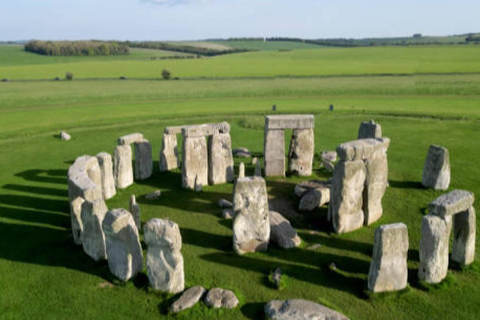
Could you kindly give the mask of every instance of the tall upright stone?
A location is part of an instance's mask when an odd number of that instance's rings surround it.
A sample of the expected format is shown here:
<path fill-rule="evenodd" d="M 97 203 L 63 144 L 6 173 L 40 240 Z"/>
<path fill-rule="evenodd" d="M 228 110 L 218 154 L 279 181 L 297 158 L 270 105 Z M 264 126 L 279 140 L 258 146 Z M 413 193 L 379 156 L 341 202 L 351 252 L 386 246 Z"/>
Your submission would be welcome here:
<path fill-rule="evenodd" d="M 148 247 L 147 259 L 146 260 L 149 280 L 150 284 L 154 289 L 170 293 L 177 293 L 184 291 L 184 276 L 183 257 L 180 251 L 182 246 L 182 239 L 178 225 L 172 221 L 159 219 L 152 219 L 144 226 L 145 241 Z"/>
<path fill-rule="evenodd" d="M 132 155 L 132 150 L 130 145 L 126 144 L 116 146 L 114 150 L 114 172 L 115 184 L 117 188 L 122 189 L 126 188 L 133 184 L 133 178 Z"/>
<path fill-rule="evenodd" d="M 238 178 L 242 178 L 245 177 L 245 166 L 243 162 L 242 161 L 239 165 L 239 169 Z"/>
<path fill-rule="evenodd" d="M 160 154 L 160 161 L 159 165 L 162 172 L 169 171 L 180 167 L 178 155 L 177 138 L 176 134 L 170 134 L 164 133 L 162 140 L 162 148 Z"/>
<path fill-rule="evenodd" d="M 449 152 L 446 148 L 436 145 L 431 145 L 428 152 L 424 165 L 423 172 L 422 183 L 423 187 L 432 188 L 436 190 L 447 190 L 450 183 L 451 173 Z"/>
<path fill-rule="evenodd" d="M 369 290 L 374 292 L 397 291 L 406 288 L 407 284 L 408 274 L 407 257 L 409 244 L 408 241 L 408 233 L 407 226 L 402 223 L 393 223 L 395 224 L 383 225 L 376 229 L 374 237 L 374 244 L 372 260 L 370 267 L 368 279 L 368 286 Z"/>
<path fill-rule="evenodd" d="M 208 185 L 208 156 L 207 143 L 202 131 L 199 131 L 197 135 L 195 131 L 189 131 L 183 127 L 182 134 L 184 137 L 183 152 L 182 175 L 182 184 L 183 188 L 196 189 L 200 188 L 204 185 Z"/>
<path fill-rule="evenodd" d="M 312 173 L 312 168 L 314 153 L 314 134 L 313 127 L 309 129 L 297 129 L 293 130 L 293 132 L 290 144 L 288 159 L 288 169 L 290 173 L 302 176 L 310 176 Z"/>
<path fill-rule="evenodd" d="M 472 205 L 470 208 L 453 216 L 453 235 L 454 235 L 451 259 L 461 265 L 468 265 L 473 263 L 475 255 L 476 224 L 476 216 L 474 207 Z"/>
<path fill-rule="evenodd" d="M 153 165 L 152 158 L 152 147 L 149 141 L 145 139 L 134 142 L 135 158 L 135 179 L 140 180 L 144 180 L 150 178 L 152 174 Z"/>
<path fill-rule="evenodd" d="M 233 200 L 233 207 L 235 214 L 233 225 L 233 248 L 239 254 L 243 254 L 247 252 L 262 251 L 266 250 L 268 245 L 270 234 L 270 228 L 268 202 L 266 186 L 265 180 L 260 177 L 245 177 L 237 179 L 234 189 Z"/>
<path fill-rule="evenodd" d="M 129 210 L 132 215 L 133 218 L 136 226 L 139 232 L 141 229 L 141 210 L 139 205 L 137 204 L 135 195 L 132 195 L 129 202 Z"/>
<path fill-rule="evenodd" d="M 84 201 L 82 204 L 81 214 L 83 229 L 81 236 L 81 240 L 84 252 L 96 261 L 107 259 L 105 237 L 102 227 L 102 223 L 108 210 L 108 209 L 103 199 L 99 199 L 92 202 L 88 201 Z"/>
<path fill-rule="evenodd" d="M 116 191 L 114 178 L 113 171 L 113 165 L 112 158 L 110 154 L 105 152 L 102 152 L 97 155 L 97 158 L 101 173 L 101 181 L 103 197 L 106 201 L 116 195 Z"/>
<path fill-rule="evenodd" d="M 382 130 L 380 125 L 376 123 L 375 123 L 374 119 L 369 121 L 365 121 L 361 123 L 358 132 L 358 138 L 356 139 L 372 139 L 381 138 L 382 136 Z"/>
<path fill-rule="evenodd" d="M 231 138 L 229 133 L 216 133 L 209 137 L 209 142 L 208 163 L 209 167 L 208 172 L 208 179 L 210 184 L 221 184 L 234 181 L 234 164 L 231 143 Z"/>
<path fill-rule="evenodd" d="M 127 281 L 143 269 L 143 259 L 141 246 L 140 244 L 138 231 L 132 216 L 129 212 L 123 209 L 114 209 L 108 211 L 102 225 L 105 234 L 106 242 L 106 248 L 108 259 L 108 266 L 113 275 L 123 281 Z"/>
<path fill-rule="evenodd" d="M 285 149 L 284 134 L 284 130 L 269 130 L 265 129 L 264 151 L 264 170 L 266 176 L 285 176 Z"/>
<path fill-rule="evenodd" d="M 257 161 L 255 165 L 255 170 L 254 175 L 260 177 L 262 177 L 262 171 L 261 162 L 259 161 Z"/>
<path fill-rule="evenodd" d="M 439 283 L 446 277 L 448 269 L 449 257 L 449 237 L 452 225 L 451 216 L 447 216 L 444 218 L 430 214 L 423 217 L 422 222 L 421 239 L 419 251 L 420 253 L 420 264 L 418 272 L 419 279 L 428 283 Z"/>

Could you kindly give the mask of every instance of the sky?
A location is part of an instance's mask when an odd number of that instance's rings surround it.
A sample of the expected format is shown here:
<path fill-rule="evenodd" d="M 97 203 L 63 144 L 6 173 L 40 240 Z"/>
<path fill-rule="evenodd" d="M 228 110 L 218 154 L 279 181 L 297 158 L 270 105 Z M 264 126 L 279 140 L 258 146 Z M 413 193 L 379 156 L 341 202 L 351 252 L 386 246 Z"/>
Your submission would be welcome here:
<path fill-rule="evenodd" d="M 480 32 L 480 0 L 405 0 L 401 1 L 375 0 L 81 0 L 0 0 L 0 41 L 37 39 L 60 40 L 100 39 L 107 40 L 196 40 L 216 38 L 245 37 L 295 37 L 312 39 L 323 38 L 356 38 L 410 36 L 417 32 L 426 35 L 447 35 Z"/>

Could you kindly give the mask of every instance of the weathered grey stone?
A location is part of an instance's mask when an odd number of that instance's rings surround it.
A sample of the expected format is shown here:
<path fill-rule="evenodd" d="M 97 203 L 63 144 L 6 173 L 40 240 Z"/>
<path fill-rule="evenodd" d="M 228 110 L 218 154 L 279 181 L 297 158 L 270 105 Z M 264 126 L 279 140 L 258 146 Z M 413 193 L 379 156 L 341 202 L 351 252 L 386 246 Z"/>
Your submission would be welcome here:
<path fill-rule="evenodd" d="M 175 134 L 163 134 L 162 143 L 162 148 L 160 154 L 160 162 L 159 166 L 161 172 L 169 171 L 180 167 L 178 155 L 177 138 Z"/>
<path fill-rule="evenodd" d="M 144 229 L 145 241 L 148 247 L 147 260 L 147 267 L 150 284 L 154 289 L 171 293 L 177 293 L 184 290 L 184 276 L 183 257 L 180 251 L 182 246 L 182 239 L 178 225 L 172 221 L 159 219 L 155 218 L 150 220 L 145 224 Z"/>
<path fill-rule="evenodd" d="M 177 300 L 172 304 L 170 309 L 173 313 L 177 313 L 186 309 L 188 309 L 194 306 L 202 298 L 206 291 L 203 287 L 199 286 L 194 286 L 184 291 L 178 300 Z"/>
<path fill-rule="evenodd" d="M 437 198 L 432 202 L 428 205 L 429 213 L 442 217 L 451 215 L 468 210 L 472 206 L 474 202 L 474 193 L 462 190 L 454 190 Z"/>
<path fill-rule="evenodd" d="M 66 141 L 70 140 L 71 139 L 71 135 L 64 131 L 61 131 L 60 135 L 60 139 Z"/>
<path fill-rule="evenodd" d="M 81 235 L 81 240 L 84 252 L 96 261 L 106 259 L 107 257 L 106 251 L 105 236 L 102 227 L 102 223 L 108 210 L 108 209 L 103 199 L 99 199 L 92 202 L 86 201 L 82 202 L 81 216 L 83 228 Z"/>
<path fill-rule="evenodd" d="M 327 172 L 333 172 L 335 167 L 334 166 L 331 162 L 322 161 L 322 164 L 324 168 Z"/>
<path fill-rule="evenodd" d="M 234 157 L 249 158 L 253 155 L 251 153 L 247 148 L 239 147 L 241 148 L 236 148 L 232 150 Z"/>
<path fill-rule="evenodd" d="M 288 169 L 290 173 L 302 176 L 309 176 L 312 174 L 312 170 L 314 151 L 314 134 L 313 129 L 294 129 L 293 132 L 290 143 L 288 158 Z"/>
<path fill-rule="evenodd" d="M 115 183 L 114 179 L 113 170 L 113 165 L 112 158 L 110 154 L 105 152 L 102 152 L 97 155 L 97 158 L 101 173 L 101 181 L 103 198 L 106 200 L 112 198 L 116 193 Z"/>
<path fill-rule="evenodd" d="M 358 135 L 358 139 L 381 138 L 382 136 L 382 130 L 380 125 L 376 123 L 375 123 L 374 119 L 369 121 L 365 121 L 361 123 L 359 128 Z"/>
<path fill-rule="evenodd" d="M 133 143 L 138 142 L 143 140 L 143 134 L 139 133 L 134 133 L 127 135 L 123 136 L 118 139 L 118 145 L 129 145 Z"/>
<path fill-rule="evenodd" d="M 139 239 L 139 235 L 132 216 L 129 212 L 123 209 L 114 209 L 108 211 L 103 221 L 102 225 L 105 235 L 109 269 L 116 277 L 123 281 L 127 281 L 143 269 L 143 260 L 142 251 Z"/>
<path fill-rule="evenodd" d="M 330 201 L 330 188 L 321 187 L 312 190 L 306 193 L 301 199 L 299 205 L 299 211 L 313 211 L 318 208 L 322 206 Z"/>
<path fill-rule="evenodd" d="M 476 216 L 474 207 L 472 206 L 467 210 L 453 216 L 453 232 L 454 236 L 451 259 L 461 265 L 468 265 L 473 263 L 475 254 L 476 221 Z"/>
<path fill-rule="evenodd" d="M 267 193 L 265 179 L 258 177 L 246 177 L 237 179 L 234 189 L 233 196 L 233 207 L 235 214 L 233 225 L 233 248 L 239 254 L 243 254 L 247 252 L 262 251 L 267 249 L 270 233 L 269 215 Z"/>
<path fill-rule="evenodd" d="M 321 158 L 322 162 L 330 162 L 330 163 L 338 161 L 337 160 L 337 152 L 335 151 L 322 151 L 321 154 Z"/>
<path fill-rule="evenodd" d="M 135 157 L 135 179 L 140 180 L 144 180 L 149 178 L 152 174 L 153 163 L 152 160 L 152 147 L 149 141 L 145 139 L 134 143 Z"/>
<path fill-rule="evenodd" d="M 406 288 L 407 284 L 408 274 L 407 257 L 409 244 L 408 239 L 408 230 L 406 225 L 402 223 L 395 223 L 393 224 L 383 225 L 376 229 L 374 239 L 373 255 L 368 278 L 368 286 L 369 290 L 374 292 L 397 291 Z"/>
<path fill-rule="evenodd" d="M 341 160 L 348 161 L 362 160 L 369 159 L 375 152 L 384 153 L 388 149 L 390 142 L 390 138 L 379 138 L 375 139 L 366 139 L 356 140 L 344 143 L 338 146 L 336 150 L 338 156 Z"/>
<path fill-rule="evenodd" d="M 186 126 L 182 126 L 182 135 L 185 137 L 204 137 L 209 136 L 220 133 L 230 133 L 230 126 L 226 121 L 221 123 L 213 124 L 206 124 Z"/>
<path fill-rule="evenodd" d="M 363 209 L 365 217 L 364 224 L 369 225 L 380 219 L 383 213 L 382 203 L 382 199 L 385 193 L 388 183 L 388 163 L 385 149 L 381 149 L 373 153 L 368 159 L 364 160 L 366 169 L 366 175 L 365 188 L 363 194 Z"/>
<path fill-rule="evenodd" d="M 257 165 L 258 161 L 259 162 L 257 157 L 253 157 L 251 160 L 251 164 L 253 165 Z"/>
<path fill-rule="evenodd" d="M 117 188 L 123 189 L 133 184 L 133 176 L 132 157 L 132 153 L 131 146 L 128 144 L 116 146 L 114 150 L 114 172 L 115 184 Z"/>
<path fill-rule="evenodd" d="M 149 200 L 157 200 L 161 195 L 161 191 L 159 190 L 155 190 L 155 191 L 150 193 L 145 196 L 146 199 Z"/>
<path fill-rule="evenodd" d="M 164 134 L 172 135 L 181 134 L 183 126 L 169 126 L 164 129 Z"/>
<path fill-rule="evenodd" d="M 233 219 L 235 215 L 233 208 L 227 208 L 222 211 L 222 217 L 225 219 Z"/>
<path fill-rule="evenodd" d="M 272 276 L 272 280 L 274 284 L 277 289 L 280 289 L 281 286 L 282 272 L 281 268 L 276 268 L 273 273 Z"/>
<path fill-rule="evenodd" d="M 234 164 L 231 146 L 231 139 L 229 133 L 217 133 L 209 137 L 208 179 L 210 184 L 221 184 L 234 181 Z"/>
<path fill-rule="evenodd" d="M 289 115 L 270 115 L 265 117 L 265 129 L 273 130 L 296 129 L 309 129 L 314 128 L 315 122 L 314 115 L 302 114 L 291 114 Z"/>
<path fill-rule="evenodd" d="M 283 301 L 279 300 L 272 300 L 265 305 L 264 311 L 268 319 L 275 320 L 348 320 L 348 318 L 337 312 L 320 304 L 306 300 L 296 299 Z"/>
<path fill-rule="evenodd" d="M 238 178 L 242 178 L 245 177 L 245 166 L 243 162 L 242 161 L 239 165 L 239 171 Z"/>
<path fill-rule="evenodd" d="M 192 137 L 188 137 L 184 139 L 183 150 L 182 179 L 182 184 L 183 188 L 196 189 L 204 185 L 208 185 L 208 155 L 206 139 L 203 137 L 194 138 Z"/>
<path fill-rule="evenodd" d="M 262 177 L 262 169 L 261 164 L 258 160 L 255 165 L 255 170 L 254 175 L 258 177 Z"/>
<path fill-rule="evenodd" d="M 330 188 L 331 184 L 327 181 L 314 180 L 310 180 L 308 181 L 304 181 L 296 185 L 294 190 L 295 194 L 299 197 L 302 197 L 309 192 L 315 189 L 320 188 Z"/>
<path fill-rule="evenodd" d="M 229 201 L 224 199 L 220 199 L 218 202 L 218 206 L 221 208 L 232 208 L 233 206 L 233 204 Z"/>
<path fill-rule="evenodd" d="M 239 302 L 235 295 L 232 291 L 219 288 L 214 288 L 209 290 L 204 300 L 205 304 L 210 307 L 217 308 L 227 308 L 231 309 L 236 307 Z"/>
<path fill-rule="evenodd" d="M 431 145 L 430 147 L 424 164 L 422 182 L 423 186 L 437 190 L 447 190 L 449 186 L 451 174 L 449 153 L 447 149 L 443 147 L 436 145 Z"/>
<path fill-rule="evenodd" d="M 133 218 L 136 226 L 139 231 L 141 230 L 141 210 L 138 204 L 137 204 L 135 195 L 132 195 L 130 199 L 129 206 L 129 210 L 132 215 Z"/>
<path fill-rule="evenodd" d="M 363 226 L 364 221 L 363 202 L 363 192 L 366 175 L 365 163 L 358 159 L 357 161 L 341 161 L 337 163 L 333 176 L 333 180 L 330 197 L 329 208 L 329 214 L 332 220 L 335 232 L 340 233 L 344 233 L 355 230 Z"/>
<path fill-rule="evenodd" d="M 421 239 L 419 251 L 420 255 L 420 263 L 418 273 L 419 279 L 428 283 L 440 283 L 447 275 L 449 259 L 449 237 L 452 223 L 451 220 L 451 215 L 444 218 L 432 215 L 423 216 L 422 223 Z"/>
<path fill-rule="evenodd" d="M 289 221 L 283 217 L 280 213 L 273 211 L 269 211 L 270 231 L 270 242 L 273 242 L 281 248 L 287 249 L 296 247 L 301 244 L 301 240 L 296 231 L 291 225 Z"/>
<path fill-rule="evenodd" d="M 284 130 L 269 130 L 265 129 L 264 148 L 264 171 L 266 176 L 285 176 L 285 153 L 284 134 Z"/>

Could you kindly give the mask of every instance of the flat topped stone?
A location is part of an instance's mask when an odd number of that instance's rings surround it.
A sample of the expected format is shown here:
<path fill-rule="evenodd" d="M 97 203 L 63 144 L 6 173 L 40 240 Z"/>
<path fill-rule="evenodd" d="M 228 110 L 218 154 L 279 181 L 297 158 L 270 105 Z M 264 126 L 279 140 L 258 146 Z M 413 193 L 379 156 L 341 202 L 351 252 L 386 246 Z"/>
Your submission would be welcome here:
<path fill-rule="evenodd" d="M 336 311 L 314 302 L 300 299 L 294 299 L 285 301 L 277 300 L 270 301 L 266 304 L 264 310 L 268 319 L 277 320 L 349 320 L 348 318 Z"/>
<path fill-rule="evenodd" d="M 165 128 L 164 131 L 165 134 L 180 134 L 184 126 L 170 126 Z"/>
<path fill-rule="evenodd" d="M 144 134 L 138 133 L 134 133 L 127 135 L 123 136 L 118 139 L 118 145 L 124 145 L 131 144 L 135 142 L 139 142 L 144 140 L 143 135 Z"/>
<path fill-rule="evenodd" d="M 181 130 L 183 137 L 198 137 L 209 136 L 213 135 L 217 133 L 230 133 L 230 125 L 226 122 L 220 122 L 222 123 L 210 124 L 206 124 L 186 126 L 183 126 Z"/>
<path fill-rule="evenodd" d="M 378 138 L 376 139 L 361 139 L 348 142 L 340 144 L 337 148 L 337 153 L 340 159 L 346 161 L 362 160 L 369 158 L 376 152 L 386 152 L 389 146 L 390 142 L 390 138 Z"/>
<path fill-rule="evenodd" d="M 300 114 L 293 114 L 291 115 L 270 115 L 265 117 L 265 129 L 273 130 L 294 129 L 309 129 L 314 128 L 315 122 L 314 115 L 308 114 L 304 115 Z"/>
<path fill-rule="evenodd" d="M 473 205 L 474 199 L 474 195 L 472 192 L 461 190 L 454 190 L 450 192 L 439 197 L 432 202 L 428 205 L 429 213 L 432 214 L 443 217 L 451 215 L 465 211 L 469 209 Z"/>

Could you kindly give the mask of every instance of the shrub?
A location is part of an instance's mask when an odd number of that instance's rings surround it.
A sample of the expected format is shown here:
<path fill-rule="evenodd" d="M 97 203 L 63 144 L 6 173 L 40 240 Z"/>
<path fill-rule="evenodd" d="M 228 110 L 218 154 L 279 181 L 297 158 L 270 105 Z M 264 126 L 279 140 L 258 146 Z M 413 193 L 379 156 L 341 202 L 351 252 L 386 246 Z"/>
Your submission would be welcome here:
<path fill-rule="evenodd" d="M 163 79 L 168 80 L 170 79 L 171 75 L 170 71 L 166 69 L 165 68 L 162 72 L 162 75 Z"/>
<path fill-rule="evenodd" d="M 73 78 L 73 74 L 71 72 L 67 72 L 65 77 L 67 81 L 68 80 L 72 80 Z"/>

